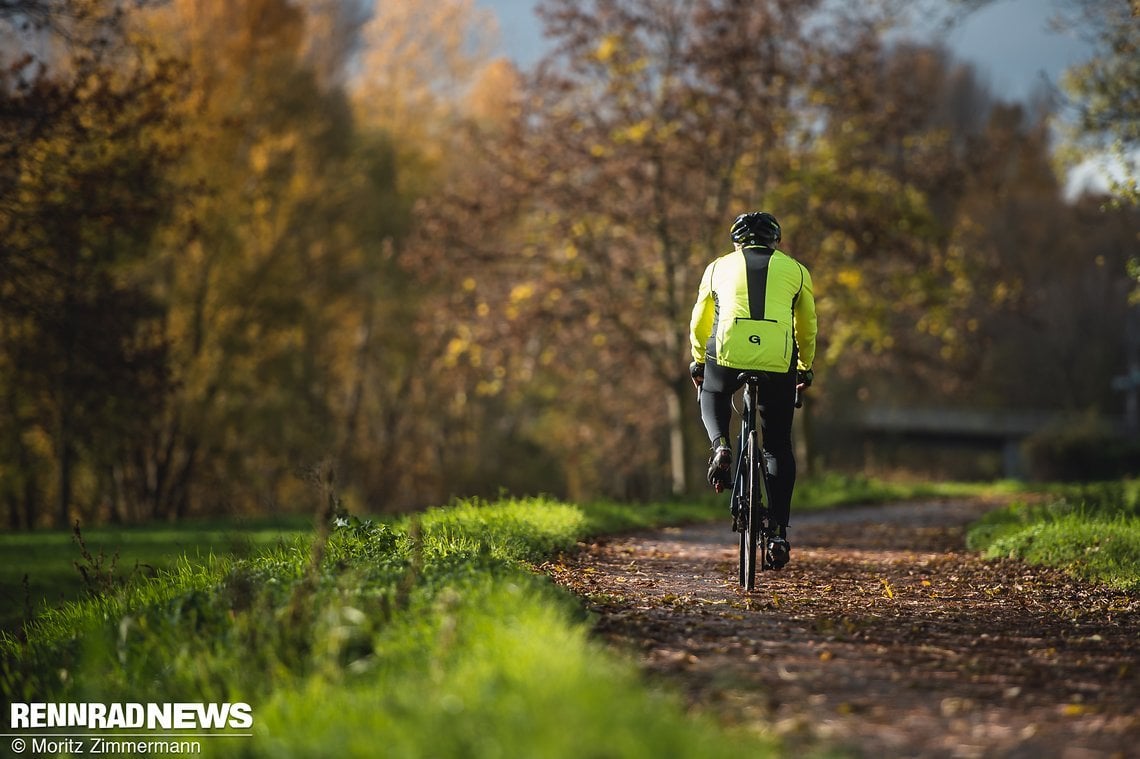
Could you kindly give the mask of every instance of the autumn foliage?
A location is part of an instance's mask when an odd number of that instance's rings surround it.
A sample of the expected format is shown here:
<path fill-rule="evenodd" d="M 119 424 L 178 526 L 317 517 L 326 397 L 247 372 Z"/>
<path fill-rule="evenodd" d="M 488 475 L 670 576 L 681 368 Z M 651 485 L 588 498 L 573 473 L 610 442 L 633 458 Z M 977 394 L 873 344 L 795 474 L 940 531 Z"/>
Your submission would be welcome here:
<path fill-rule="evenodd" d="M 0 4 L 0 499 L 11 527 L 100 519 L 123 521 L 310 510 L 309 472 L 332 466 L 345 503 L 360 511 L 405 510 L 464 495 L 510 492 L 641 499 L 694 491 L 704 450 L 686 373 L 688 314 L 703 264 L 728 248 L 726 229 L 736 213 L 763 207 L 782 219 L 786 249 L 813 269 L 823 343 L 810 415 L 823 425 L 870 401 L 938 397 L 945 405 L 1017 406 L 1110 412 L 1119 407 L 1108 381 L 1122 367 L 1129 281 L 1125 263 L 1138 221 L 1132 209 L 1101 210 L 1095 198 L 1066 201 L 1050 152 L 1050 107 L 1001 102 L 941 48 L 886 42 L 877 4 L 822 25 L 818 1 L 547 0 L 540 5 L 550 53 L 529 71 L 494 57 L 494 24 L 471 0 L 363 4 L 274 0 L 172 0 L 166 3 L 28 3 Z M 828 441 L 806 434 L 812 460 L 828 460 Z"/>

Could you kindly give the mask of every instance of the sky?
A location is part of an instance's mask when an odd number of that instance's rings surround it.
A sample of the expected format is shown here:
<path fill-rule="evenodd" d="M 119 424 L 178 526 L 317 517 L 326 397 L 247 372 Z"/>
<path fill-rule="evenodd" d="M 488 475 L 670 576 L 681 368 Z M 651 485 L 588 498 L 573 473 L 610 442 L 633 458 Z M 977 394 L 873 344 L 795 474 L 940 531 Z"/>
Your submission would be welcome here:
<path fill-rule="evenodd" d="M 993 93 L 1000 98 L 1010 100 L 1024 100 L 1047 79 L 1055 84 L 1064 70 L 1087 59 L 1091 52 L 1090 46 L 1073 32 L 1059 33 L 1049 28 L 1049 20 L 1066 4 L 1053 0 L 1002 0 L 970 15 L 963 24 L 948 35 L 944 42 L 962 60 L 972 62 L 980 75 L 987 80 Z"/>
<path fill-rule="evenodd" d="M 981 79 L 988 83 L 994 96 L 1004 100 L 1026 100 L 1046 78 L 1055 83 L 1064 69 L 1088 56 L 1088 45 L 1076 38 L 1055 33 L 1048 28 L 1048 20 L 1064 4 L 1064 0 L 996 0 L 982 10 L 974 12 L 942 39 L 961 60 L 973 63 Z M 477 0 L 477 4 L 495 13 L 499 24 L 504 54 L 524 67 L 536 61 L 544 52 L 541 25 L 533 12 L 538 0 Z"/>

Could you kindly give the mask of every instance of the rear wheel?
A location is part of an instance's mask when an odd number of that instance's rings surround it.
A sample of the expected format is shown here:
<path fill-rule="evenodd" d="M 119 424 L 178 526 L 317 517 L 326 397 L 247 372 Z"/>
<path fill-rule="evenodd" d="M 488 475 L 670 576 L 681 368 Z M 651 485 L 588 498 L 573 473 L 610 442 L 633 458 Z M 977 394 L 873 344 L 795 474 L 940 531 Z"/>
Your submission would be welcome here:
<path fill-rule="evenodd" d="M 742 502 L 740 506 L 747 515 L 747 526 L 740 534 L 740 553 L 739 580 L 742 587 L 747 590 L 754 590 L 756 571 L 759 558 L 757 549 L 760 529 L 760 489 L 762 485 L 760 478 L 762 474 L 757 464 L 759 452 L 756 433 L 754 429 L 750 433 L 741 453 L 742 459 L 739 471 L 742 490 Z M 765 548 L 759 544 L 761 552 Z"/>
<path fill-rule="evenodd" d="M 747 590 L 753 590 L 755 586 L 756 559 L 758 546 L 756 533 L 749 528 L 740 533 L 740 586 Z"/>

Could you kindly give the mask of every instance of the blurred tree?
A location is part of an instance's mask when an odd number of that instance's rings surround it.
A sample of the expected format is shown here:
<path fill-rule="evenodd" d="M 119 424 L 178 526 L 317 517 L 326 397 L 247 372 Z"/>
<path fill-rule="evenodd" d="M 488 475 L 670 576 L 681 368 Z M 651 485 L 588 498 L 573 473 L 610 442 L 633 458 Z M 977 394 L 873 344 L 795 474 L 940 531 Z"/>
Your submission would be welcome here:
<path fill-rule="evenodd" d="M 1087 158 L 1090 151 L 1101 155 L 1098 161 L 1110 184 L 1110 191 L 1116 200 L 1136 205 L 1140 204 L 1140 68 L 1140 9 L 1130 0 L 1071 0 L 1076 16 L 1058 22 L 1090 31 L 1097 52 L 1091 59 L 1068 70 L 1063 81 L 1064 88 L 1073 100 L 1076 108 L 1076 120 L 1067 123 L 1069 143 L 1060 155 L 1064 163 L 1073 164 Z M 1140 256 L 1131 255 L 1125 265 L 1133 284 L 1130 296 L 1133 305 L 1140 305 Z M 1129 350 L 1138 350 L 1134 343 Z"/>
<path fill-rule="evenodd" d="M 399 3 L 375 2 L 371 18 L 362 33 L 363 45 L 359 71 L 353 86 L 355 104 L 364 128 L 385 131 L 399 151 L 400 162 L 407 167 L 405 182 L 427 181 L 439 178 L 431 172 L 450 158 L 448 149 L 454 145 L 454 129 L 471 87 L 490 60 L 490 49 L 496 33 L 492 15 L 476 7 L 474 0 L 407 0 Z M 424 185 L 408 188 L 422 195 Z"/>
<path fill-rule="evenodd" d="M 1112 213 L 1099 229 L 1091 221 L 1087 201 L 1072 207 L 1065 201 L 1053 161 L 1051 113 L 1044 101 L 1026 105 L 997 102 L 969 70 L 938 49 L 897 45 L 866 59 L 839 64 L 834 86 L 826 89 L 828 125 L 842 123 L 841 134 L 821 129 L 820 136 L 839 145 L 842 186 L 818 182 L 823 225 L 828 234 L 855 229 L 860 233 L 845 244 L 852 256 L 824 269 L 819 278 L 845 316 L 832 323 L 853 328 L 852 336 L 864 343 L 842 351 L 841 372 L 857 386 L 858 396 L 837 387 L 827 396 L 834 409 L 857 408 L 856 398 L 877 403 L 1066 410 L 1112 410 L 1107 380 L 1121 369 L 1120 347 L 1125 319 L 1122 275 L 1128 213 Z M 888 234 L 886 247 L 862 247 L 867 215 L 905 196 L 898 187 L 880 197 L 855 198 L 846 222 L 828 210 L 857 176 L 885 170 L 918 201 L 911 224 L 921 224 L 923 247 L 909 252 Z M 878 319 L 859 322 L 853 314 L 873 314 L 870 304 L 879 302 Z M 872 99 L 878 106 L 848 104 L 851 99 Z M 860 68 L 879 71 L 876 78 L 858 74 Z M 894 279 L 882 263 L 904 274 Z M 874 83 L 868 91 L 852 85 L 858 82 Z M 829 346 L 838 355 L 840 334 Z"/>
<path fill-rule="evenodd" d="M 302 0 L 297 4 L 305 11 L 305 30 L 301 55 L 306 67 L 313 71 L 322 88 L 347 88 L 356 61 L 361 53 L 363 43 L 362 33 L 370 17 L 372 2 L 368 0 Z"/>
<path fill-rule="evenodd" d="M 1046 115 L 996 103 L 968 66 L 956 64 L 944 49 L 906 44 L 887 45 L 875 27 L 852 20 L 840 25 L 845 37 L 828 46 L 811 100 L 820 108 L 820 128 L 812 134 L 802 165 L 784 184 L 794 216 L 820 257 L 819 288 L 829 296 L 821 310 L 832 330 L 828 360 L 847 379 L 885 372 L 891 383 L 883 395 L 897 401 L 908 393 L 928 397 L 931 389 L 950 399 L 978 369 L 977 356 L 985 351 L 979 330 L 979 292 L 1008 276 L 1000 251 L 996 252 L 986 224 L 1001 221 L 985 213 L 1015 188 L 1058 200 L 1058 186 L 1049 164 Z M 998 228 L 993 231 L 1005 243 L 1011 230 Z M 835 396 L 840 407 L 857 408 Z"/>
<path fill-rule="evenodd" d="M 411 221 L 434 216 L 436 194 L 462 171 L 471 147 L 463 143 L 461 120 L 490 101 L 478 94 L 479 84 L 496 76 L 509 88 L 510 74 L 487 56 L 495 30 L 488 14 L 469 0 L 411 0 L 401 3 L 376 3 L 370 20 L 362 31 L 361 63 L 350 84 L 362 145 L 385 146 L 387 159 L 376 167 L 387 177 L 388 195 L 375 195 L 375 206 L 361 210 L 372 218 L 365 248 L 373 273 L 358 284 L 354 353 L 346 374 L 351 388 L 340 452 L 342 464 L 350 470 L 353 487 L 371 509 L 399 509 L 434 503 L 458 493 L 497 492 L 494 472 L 482 472 L 472 459 L 489 447 L 480 437 L 479 416 L 466 399 L 477 395 L 472 378 L 438 363 L 452 332 L 467 315 L 454 312 L 448 302 L 460 287 L 467 267 L 441 238 L 426 234 Z M 484 109 L 482 118 L 495 118 Z"/>
<path fill-rule="evenodd" d="M 165 389 L 165 345 L 157 333 L 158 305 L 131 275 L 165 215 L 169 187 L 163 180 L 163 167 L 178 152 L 159 138 L 168 123 L 162 105 L 179 68 L 169 59 L 147 58 L 146 51 L 123 48 L 118 14 L 93 3 L 74 3 L 66 12 L 45 4 L 36 20 L 75 44 L 40 55 L 28 51 L 0 74 L 0 239 L 0 390 L 7 400 L 0 415 L 4 422 L 5 495 L 25 526 L 35 526 L 45 472 L 54 470 L 55 523 L 66 528 L 72 515 L 75 473 L 82 462 L 88 475 L 99 476 L 99 463 L 120 449 L 137 431 L 137 420 L 152 412 Z"/>
<path fill-rule="evenodd" d="M 974 253 L 967 260 L 973 281 L 967 292 L 966 322 L 952 325 L 974 351 L 957 350 L 952 364 L 963 381 L 956 384 L 958 400 L 995 406 L 1113 413 L 1119 401 L 1109 392 L 1110 380 L 1125 369 L 1121 347 L 1126 345 L 1128 272 L 1129 225 L 1135 225 L 1135 214 L 1124 207 L 1106 207 L 1102 218 L 1091 212 L 1098 202 L 1088 197 L 1067 203 L 1060 178 L 1066 167 L 1088 158 L 1116 130 L 1118 147 L 1129 142 L 1128 97 L 1073 89 L 1073 71 L 1065 78 L 1076 101 L 1040 100 L 1027 106 L 996 104 L 975 111 L 987 115 L 983 130 L 969 130 L 969 149 L 952 245 Z M 1134 80 L 1136 70 L 1127 39 L 1140 29 L 1135 18 L 1129 19 L 1126 3 L 1073 0 L 1065 17 L 1054 19 L 1070 31 L 1099 38 L 1102 55 L 1075 69 L 1076 79 L 1098 88 L 1127 87 L 1130 67 Z M 1078 130 L 1087 138 L 1056 142 L 1057 127 L 1073 124 L 1073 104 L 1079 113 Z M 1117 185 L 1117 197 L 1128 197 L 1127 187 Z"/>
<path fill-rule="evenodd" d="M 286 0 L 250 0 L 239 2 L 174 2 L 147 17 L 139 32 L 159 41 L 188 64 L 184 96 L 170 105 L 185 126 L 186 157 L 174 170 L 183 195 L 148 271 L 152 287 L 165 298 L 172 370 L 178 389 L 135 462 L 121 472 L 148 516 L 182 516 L 196 499 L 204 508 L 222 492 L 229 508 L 276 508 L 297 484 L 294 472 L 333 453 L 337 434 L 332 407 L 338 388 L 339 321 L 362 266 L 356 192 L 369 190 L 367 152 L 355 153 L 351 110 L 341 90 L 323 88 L 316 71 L 303 62 L 306 16 Z"/>
<path fill-rule="evenodd" d="M 1012 186 L 1010 193 L 977 216 L 992 231 L 984 251 L 1000 260 L 1004 276 L 988 282 L 989 288 L 979 288 L 978 316 L 980 337 L 988 347 L 982 354 L 975 380 L 968 388 L 972 402 L 996 407 L 1118 414 L 1120 399 L 1111 392 L 1111 379 L 1126 371 L 1124 348 L 1128 318 L 1129 279 L 1124 271 L 1128 250 L 1122 243 L 1136 232 L 1140 214 L 1134 206 L 1101 210 L 1099 198 L 1085 197 L 1069 206 L 1057 195 L 1032 194 L 1026 186 Z"/>
<path fill-rule="evenodd" d="M 13 243 L 68 233 L 54 218 L 71 218 L 112 263 L 88 267 L 42 254 L 0 256 L 6 299 L 0 307 L 0 390 L 6 424 L 0 454 L 9 522 L 32 521 L 49 472 L 56 472 L 65 505 L 72 459 L 82 454 L 84 513 L 95 515 L 106 497 L 113 515 L 131 519 L 181 516 L 190 512 L 260 510 L 308 498 L 293 475 L 321 458 L 338 457 L 349 484 L 375 507 L 421 505 L 447 489 L 440 481 L 428 492 L 414 485 L 430 466 L 418 452 L 440 427 L 431 417 L 439 382 L 428 371 L 440 331 L 435 298 L 448 286 L 401 248 L 414 201 L 447 174 L 451 122 L 462 107 L 469 57 L 436 66 L 438 51 L 471 39 L 463 26 L 476 20 L 471 3 L 379 4 L 369 33 L 363 27 L 372 10 L 360 3 L 179 0 L 148 8 L 95 2 L 23 4 L 57 13 L 9 31 L 43 54 L 6 60 L 3 122 L 11 130 L 0 175 L 13 192 L 0 193 L 0 221 L 13 231 Z M 24 312 L 60 312 L 46 291 L 70 309 L 55 365 L 38 355 L 52 345 L 38 338 L 45 329 Z M 59 54 L 54 39 L 75 41 L 123 69 L 110 74 Z M 48 65 L 96 104 L 69 113 L 64 88 L 43 85 Z M 66 413 L 49 416 L 44 379 L 52 389 L 67 380 Z M 361 44 L 401 38 L 423 42 L 412 49 L 397 44 L 389 62 Z M 415 68 L 418 79 L 369 80 L 370 66 L 399 73 L 401 62 Z M 90 349 L 84 372 L 62 371 L 80 359 L 65 349 L 78 341 Z M 83 282 L 82 299 L 52 285 L 49 276 Z M 119 388 L 113 394 L 94 384 L 95 365 Z M 96 423 L 90 404 L 123 429 Z M 84 222 L 88 206 L 98 207 L 100 227 Z M 362 92 L 354 105 L 344 94 L 348 81 Z M 105 8 L 105 16 L 88 16 L 87 8 Z M 25 118 L 34 99 L 39 119 Z M 85 326 L 105 340 L 87 339 Z M 106 203 L 122 204 L 109 216 Z"/>
<path fill-rule="evenodd" d="M 1140 27 L 1140 12 L 1135 3 L 1128 0 L 1070 0 L 1072 11 L 1056 22 L 1084 32 L 1092 39 L 1096 52 L 1088 61 L 1070 68 L 1064 76 L 1063 87 L 1072 99 L 1077 117 L 1068 132 L 1074 142 L 1065 155 L 1069 159 L 1087 157 L 1090 152 L 1102 151 L 1107 158 L 1105 165 L 1115 195 L 1132 203 L 1140 202 L 1140 186 L 1136 183 L 1140 166 Z"/>

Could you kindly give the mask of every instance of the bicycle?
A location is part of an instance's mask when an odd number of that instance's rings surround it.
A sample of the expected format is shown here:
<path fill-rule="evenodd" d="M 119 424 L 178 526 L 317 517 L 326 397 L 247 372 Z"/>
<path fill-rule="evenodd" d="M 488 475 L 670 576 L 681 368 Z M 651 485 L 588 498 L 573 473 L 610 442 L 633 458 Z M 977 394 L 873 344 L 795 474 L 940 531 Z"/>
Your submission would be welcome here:
<path fill-rule="evenodd" d="M 763 455 L 761 430 L 755 422 L 759 405 L 759 392 L 760 374 L 755 372 L 745 372 L 738 375 L 744 384 L 742 408 L 737 410 L 741 418 L 741 426 L 737 449 L 738 453 L 730 504 L 733 517 L 733 531 L 739 532 L 739 585 L 750 592 L 755 586 L 758 548 L 761 568 L 767 565 L 767 540 L 769 527 L 769 510 L 766 504 L 771 502 L 767 479 L 774 474 L 774 461 L 769 463 L 770 457 Z"/>
<path fill-rule="evenodd" d="M 770 523 L 770 478 L 777 476 L 775 457 L 763 449 L 762 428 L 755 422 L 759 406 L 759 386 L 762 375 L 758 372 L 743 372 L 737 376 L 743 384 L 742 408 L 737 410 L 741 418 L 741 429 L 737 448 L 739 452 L 730 503 L 733 517 L 733 531 L 740 533 L 739 550 L 739 585 L 749 592 L 755 588 L 756 570 L 758 565 L 763 570 L 775 569 L 768 555 L 769 538 L 777 536 L 776 527 Z M 794 406 L 802 407 L 801 390 L 797 387 Z"/>

